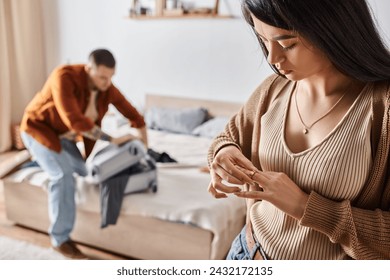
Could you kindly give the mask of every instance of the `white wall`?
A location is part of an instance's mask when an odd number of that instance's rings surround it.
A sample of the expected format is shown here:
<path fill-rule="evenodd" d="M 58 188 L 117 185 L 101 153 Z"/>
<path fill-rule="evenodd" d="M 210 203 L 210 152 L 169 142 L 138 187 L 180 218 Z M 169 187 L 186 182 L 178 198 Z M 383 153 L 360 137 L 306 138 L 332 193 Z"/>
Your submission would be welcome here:
<path fill-rule="evenodd" d="M 262 55 L 255 37 L 241 16 L 240 0 L 221 0 L 221 9 L 222 13 L 231 12 L 239 17 L 235 19 L 188 19 L 139 21 L 127 19 L 130 0 L 41 0 L 46 2 L 44 20 L 47 27 L 47 67 L 49 71 L 61 63 L 84 63 L 91 49 L 102 47 L 110 49 L 114 54 L 118 62 L 114 82 L 136 106 L 142 107 L 145 92 L 181 96 L 188 96 L 211 99 L 244 102 L 264 77 L 272 73 Z M 388 41 L 390 37 L 390 20 L 388 14 L 390 10 L 390 1 L 378 0 L 369 0 Z"/>
<path fill-rule="evenodd" d="M 233 19 L 215 19 L 131 20 L 127 18 L 130 0 L 43 0 L 50 3 L 46 8 L 45 19 L 48 23 L 47 40 L 49 55 L 47 66 L 49 71 L 61 63 L 83 63 L 91 50 L 100 47 L 109 48 L 114 54 L 118 63 L 114 82 L 136 106 L 142 107 L 145 92 L 182 96 L 188 96 L 219 100 L 244 101 L 263 78 L 271 73 L 267 63 L 263 59 L 258 44 L 250 29 L 241 17 L 240 1 L 232 0 L 221 1 L 221 12 L 226 13 L 228 9 L 240 17 Z"/>
<path fill-rule="evenodd" d="M 368 0 L 374 14 L 375 19 L 376 19 L 379 31 L 381 32 L 388 46 L 390 47 L 390 18 L 389 14 L 390 10 L 390 1 L 386 0 Z"/>

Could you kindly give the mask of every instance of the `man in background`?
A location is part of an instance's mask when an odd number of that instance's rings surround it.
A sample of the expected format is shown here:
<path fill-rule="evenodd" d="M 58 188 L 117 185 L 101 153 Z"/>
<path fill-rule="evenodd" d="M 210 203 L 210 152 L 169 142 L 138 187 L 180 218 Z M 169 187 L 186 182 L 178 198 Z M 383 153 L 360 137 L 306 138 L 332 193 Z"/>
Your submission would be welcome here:
<path fill-rule="evenodd" d="M 87 175 L 85 159 L 91 152 L 96 140 L 100 139 L 117 144 L 121 144 L 137 137 L 147 146 L 147 136 L 144 118 L 126 99 L 116 87 L 112 84 L 111 80 L 115 72 L 115 60 L 111 52 L 105 49 L 98 49 L 91 52 L 87 64 L 67 65 L 56 68 L 51 74 L 42 89 L 27 106 L 21 124 L 22 138 L 26 147 L 44 171 L 48 174 L 50 179 L 48 192 L 50 225 L 49 232 L 53 248 L 68 258 L 83 259 L 87 258 L 76 246 L 70 238 L 70 234 L 74 226 L 76 209 L 75 200 L 75 183 L 74 172 L 82 176 Z M 111 137 L 100 129 L 102 119 L 108 109 L 109 104 L 113 104 L 119 112 L 129 120 L 131 126 L 138 129 L 138 135 L 127 135 L 117 138 Z M 82 139 L 84 143 L 85 153 L 84 158 L 76 145 L 76 141 Z"/>

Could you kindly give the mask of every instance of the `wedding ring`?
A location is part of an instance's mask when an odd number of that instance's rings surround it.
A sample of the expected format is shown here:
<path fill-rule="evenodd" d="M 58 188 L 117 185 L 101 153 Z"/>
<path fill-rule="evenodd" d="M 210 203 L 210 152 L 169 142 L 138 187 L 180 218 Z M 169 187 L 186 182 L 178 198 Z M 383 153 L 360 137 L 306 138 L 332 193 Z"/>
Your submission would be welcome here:
<path fill-rule="evenodd" d="M 250 175 L 249 173 L 249 177 L 253 180 L 254 175 L 258 172 L 256 170 L 252 170 L 251 173 Z"/>

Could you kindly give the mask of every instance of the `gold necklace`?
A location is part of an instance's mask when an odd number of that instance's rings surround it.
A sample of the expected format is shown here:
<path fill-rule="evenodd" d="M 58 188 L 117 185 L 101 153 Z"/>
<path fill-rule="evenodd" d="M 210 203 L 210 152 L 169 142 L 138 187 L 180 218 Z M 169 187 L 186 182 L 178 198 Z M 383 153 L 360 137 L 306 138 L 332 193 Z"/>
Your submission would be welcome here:
<path fill-rule="evenodd" d="M 301 116 L 298 106 L 297 99 L 297 95 L 299 86 L 299 82 L 294 96 L 295 100 L 295 103 L 298 116 L 300 121 L 303 126 L 303 131 L 302 129 L 303 134 L 308 134 L 309 130 L 317 123 L 331 113 L 333 110 L 340 102 L 346 94 L 349 87 L 350 87 L 350 83 L 346 88 L 345 91 L 341 97 L 338 100 L 326 113 L 316 120 L 310 125 L 306 125 Z"/>

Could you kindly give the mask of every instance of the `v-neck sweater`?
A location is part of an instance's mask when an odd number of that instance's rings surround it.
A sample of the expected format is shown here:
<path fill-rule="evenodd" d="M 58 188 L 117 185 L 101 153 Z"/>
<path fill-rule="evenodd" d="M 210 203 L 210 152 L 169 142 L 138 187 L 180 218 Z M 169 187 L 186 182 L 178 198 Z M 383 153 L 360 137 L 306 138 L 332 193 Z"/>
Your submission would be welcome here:
<path fill-rule="evenodd" d="M 306 150 L 294 153 L 289 148 L 285 133 L 288 113 L 295 108 L 290 105 L 294 90 L 294 86 L 289 90 L 283 91 L 275 98 L 267 111 L 262 117 L 261 124 L 261 133 L 262 137 L 259 148 L 260 164 L 263 171 L 283 172 L 306 192 L 315 191 L 322 195 L 335 200 L 353 200 L 357 197 L 369 175 L 372 163 L 370 139 L 371 123 L 372 119 L 371 88 L 366 87 L 356 99 L 339 122 L 323 139 Z M 309 227 L 301 226 L 298 221 L 266 201 L 261 201 L 253 205 L 250 212 L 254 233 L 269 257 L 273 259 L 343 259 L 348 257 L 340 245 L 331 242 L 327 236 Z"/>

